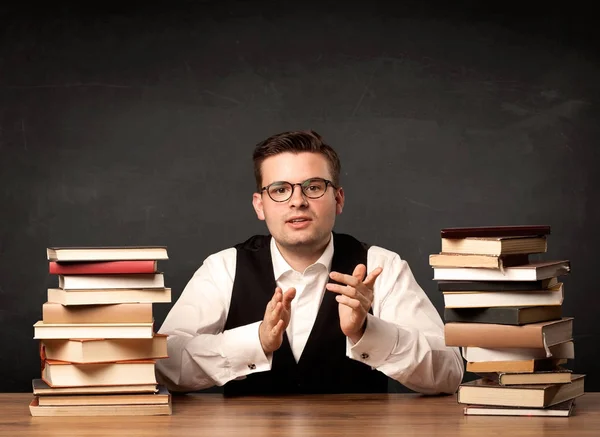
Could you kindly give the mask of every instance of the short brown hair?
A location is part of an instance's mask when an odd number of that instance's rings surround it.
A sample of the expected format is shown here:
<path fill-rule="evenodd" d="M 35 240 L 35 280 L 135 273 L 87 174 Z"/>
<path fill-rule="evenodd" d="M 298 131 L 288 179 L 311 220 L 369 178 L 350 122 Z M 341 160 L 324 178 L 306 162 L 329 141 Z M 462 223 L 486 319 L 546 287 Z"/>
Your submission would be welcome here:
<path fill-rule="evenodd" d="M 321 136 L 313 130 L 307 130 L 303 131 L 290 131 L 276 134 L 262 141 L 256 145 L 253 155 L 254 169 L 254 173 L 258 191 L 261 191 L 262 178 L 261 165 L 266 158 L 287 152 L 296 153 L 306 152 L 319 153 L 323 155 L 328 161 L 333 183 L 336 187 L 339 187 L 341 164 L 338 155 L 334 149 L 323 141 Z"/>

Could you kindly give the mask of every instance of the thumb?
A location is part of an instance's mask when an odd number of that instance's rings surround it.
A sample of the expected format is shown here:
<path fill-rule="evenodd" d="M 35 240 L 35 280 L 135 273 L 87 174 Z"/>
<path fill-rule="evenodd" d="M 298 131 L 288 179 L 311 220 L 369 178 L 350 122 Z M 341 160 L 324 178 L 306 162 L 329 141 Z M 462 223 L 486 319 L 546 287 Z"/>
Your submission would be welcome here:
<path fill-rule="evenodd" d="M 362 282 L 365 276 L 366 272 L 366 266 L 363 264 L 358 264 L 355 268 L 352 275 L 360 281 Z"/>

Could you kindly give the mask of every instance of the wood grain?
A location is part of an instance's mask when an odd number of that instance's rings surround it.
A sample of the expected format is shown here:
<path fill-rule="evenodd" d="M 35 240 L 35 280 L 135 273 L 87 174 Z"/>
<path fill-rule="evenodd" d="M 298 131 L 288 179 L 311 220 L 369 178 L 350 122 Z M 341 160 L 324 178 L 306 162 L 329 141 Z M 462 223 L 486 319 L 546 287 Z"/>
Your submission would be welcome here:
<path fill-rule="evenodd" d="M 225 399 L 219 394 L 208 394 L 173 396 L 173 416 L 125 417 L 31 417 L 28 408 L 32 394 L 6 394 L 0 394 L 0 437 L 17 436 L 61 437 L 124 436 L 138 437 L 170 436 L 183 437 L 195 435 L 232 437 L 313 436 L 468 436 L 476 437 L 509 436 L 597 436 L 600 428 L 600 393 L 587 393 L 578 399 L 574 416 L 566 418 L 538 417 L 486 417 L 464 416 L 455 396 L 427 397 L 413 394 L 361 395 L 331 395 L 295 397 L 252 397 Z"/>

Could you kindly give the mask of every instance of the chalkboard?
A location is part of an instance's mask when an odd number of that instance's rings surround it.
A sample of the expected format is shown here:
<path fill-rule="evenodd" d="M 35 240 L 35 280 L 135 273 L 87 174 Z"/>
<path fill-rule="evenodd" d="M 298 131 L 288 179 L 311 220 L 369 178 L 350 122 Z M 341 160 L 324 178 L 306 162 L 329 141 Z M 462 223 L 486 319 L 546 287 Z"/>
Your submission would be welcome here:
<path fill-rule="evenodd" d="M 510 14 L 509 5 L 487 12 L 473 2 L 455 2 L 443 8 L 410 2 L 388 7 L 382 2 L 341 2 L 207 1 L 203 2 L 167 2 L 161 6 L 129 1 L 118 5 L 96 2 L 79 5 L 3 6 L 0 54 L 0 347 L 0 391 L 31 392 L 31 379 L 40 376 L 40 363 L 32 326 L 40 318 L 47 288 L 58 283 L 48 273 L 45 249 L 50 246 L 167 245 L 170 261 L 160 263 L 175 300 L 206 256 L 266 230 L 250 206 L 254 185 L 251 157 L 254 145 L 271 134 L 287 130 L 314 129 L 340 152 L 346 205 L 335 229 L 400 253 L 441 314 L 443 306 L 427 257 L 440 250 L 440 231 L 443 227 L 514 224 L 551 224 L 547 259 L 570 259 L 573 273 L 565 278 L 564 314 L 574 317 L 576 359 L 568 366 L 587 375 L 586 391 L 600 390 L 597 310 L 600 293 L 596 288 L 600 180 L 598 56 L 587 27 L 562 10 Z M 155 304 L 156 325 L 161 324 L 171 304 Z"/>

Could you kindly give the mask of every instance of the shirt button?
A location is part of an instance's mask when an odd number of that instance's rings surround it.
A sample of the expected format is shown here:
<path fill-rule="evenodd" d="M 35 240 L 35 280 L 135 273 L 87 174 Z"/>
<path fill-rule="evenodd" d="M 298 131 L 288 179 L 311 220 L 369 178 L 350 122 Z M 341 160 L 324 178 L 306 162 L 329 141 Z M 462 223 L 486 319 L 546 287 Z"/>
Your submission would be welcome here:
<path fill-rule="evenodd" d="M 362 353 L 361 356 L 362 359 L 365 360 L 369 358 L 369 354 L 367 353 Z"/>
<path fill-rule="evenodd" d="M 255 370 L 256 369 L 256 365 L 252 363 L 253 364 L 248 364 L 248 368 L 251 370 Z"/>

